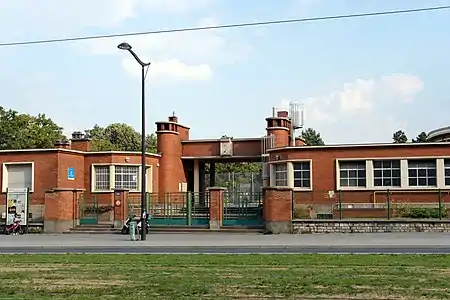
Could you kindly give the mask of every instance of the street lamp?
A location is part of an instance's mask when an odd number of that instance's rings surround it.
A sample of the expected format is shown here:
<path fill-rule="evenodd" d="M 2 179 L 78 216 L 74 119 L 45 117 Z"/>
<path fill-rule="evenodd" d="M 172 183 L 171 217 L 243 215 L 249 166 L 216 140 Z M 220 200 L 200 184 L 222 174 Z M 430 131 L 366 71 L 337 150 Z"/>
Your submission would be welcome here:
<path fill-rule="evenodd" d="M 147 67 L 147 71 L 151 63 L 144 63 L 137 55 L 132 49 L 131 45 L 125 42 L 118 45 L 119 50 L 125 50 L 131 53 L 131 54 L 141 66 L 142 93 L 141 104 L 141 119 L 142 125 L 141 158 L 141 214 L 140 218 L 141 222 L 141 240 L 146 240 L 146 221 L 143 213 L 146 207 L 146 137 L 145 114 L 145 78 L 146 76 L 145 71 L 145 67 Z"/>

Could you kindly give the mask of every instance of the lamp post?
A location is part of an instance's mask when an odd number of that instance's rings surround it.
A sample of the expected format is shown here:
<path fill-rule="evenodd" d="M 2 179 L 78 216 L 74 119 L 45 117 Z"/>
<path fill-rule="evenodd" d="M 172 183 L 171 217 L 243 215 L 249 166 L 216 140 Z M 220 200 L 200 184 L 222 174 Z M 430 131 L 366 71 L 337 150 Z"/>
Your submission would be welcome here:
<path fill-rule="evenodd" d="M 140 218 L 141 222 L 141 240 L 146 240 L 146 221 L 143 213 L 146 207 L 146 142 L 145 109 L 145 67 L 149 67 L 151 63 L 144 63 L 137 55 L 132 49 L 131 45 L 125 42 L 118 45 L 119 50 L 125 50 L 131 53 L 131 54 L 141 66 L 141 82 L 142 86 L 141 107 L 141 119 L 142 125 L 141 133 L 142 131 L 141 152 L 141 214 Z"/>

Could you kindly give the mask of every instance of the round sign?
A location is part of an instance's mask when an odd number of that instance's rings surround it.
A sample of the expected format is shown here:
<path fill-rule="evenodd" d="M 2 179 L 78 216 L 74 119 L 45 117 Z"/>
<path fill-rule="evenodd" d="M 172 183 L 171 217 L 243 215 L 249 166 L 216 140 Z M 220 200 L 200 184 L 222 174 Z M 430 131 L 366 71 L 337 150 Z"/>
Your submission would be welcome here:
<path fill-rule="evenodd" d="M 121 202 L 121 200 L 120 202 L 119 200 L 115 202 L 116 206 L 120 206 Z"/>

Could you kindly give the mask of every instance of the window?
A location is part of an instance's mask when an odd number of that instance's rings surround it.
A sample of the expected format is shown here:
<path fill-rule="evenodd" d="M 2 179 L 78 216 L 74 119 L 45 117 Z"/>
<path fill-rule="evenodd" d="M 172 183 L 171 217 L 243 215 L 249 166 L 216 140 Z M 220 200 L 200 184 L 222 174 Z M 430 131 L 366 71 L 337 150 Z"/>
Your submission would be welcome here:
<path fill-rule="evenodd" d="M 95 180 L 94 189 L 98 191 L 110 190 L 110 166 L 94 166 Z"/>
<path fill-rule="evenodd" d="M 445 159 L 444 161 L 445 183 L 446 186 L 450 186 L 450 159 Z"/>
<path fill-rule="evenodd" d="M 344 162 L 339 162 L 340 187 L 366 187 L 366 165 L 365 161 L 348 161 Z"/>
<path fill-rule="evenodd" d="M 287 164 L 285 163 L 283 164 L 275 164 L 275 186 L 288 186 L 287 177 Z"/>
<path fill-rule="evenodd" d="M 12 189 L 24 189 L 28 188 L 33 191 L 33 163 L 10 163 L 12 164 L 4 163 L 3 166 L 3 178 L 2 191 L 6 192 L 7 188 Z"/>
<path fill-rule="evenodd" d="M 134 191 L 138 190 L 139 168 L 138 166 L 115 166 L 115 188 L 120 188 L 127 189 L 133 191 Z"/>
<path fill-rule="evenodd" d="M 294 162 L 293 164 L 294 176 L 294 187 L 299 188 L 310 188 L 311 186 L 311 172 L 310 163 L 309 161 L 307 162 Z"/>
<path fill-rule="evenodd" d="M 401 173 L 400 160 L 373 160 L 374 184 L 375 187 L 401 187 Z"/>
<path fill-rule="evenodd" d="M 418 187 L 437 186 L 436 165 L 436 160 L 413 160 L 408 162 L 408 168 L 409 186 Z"/>

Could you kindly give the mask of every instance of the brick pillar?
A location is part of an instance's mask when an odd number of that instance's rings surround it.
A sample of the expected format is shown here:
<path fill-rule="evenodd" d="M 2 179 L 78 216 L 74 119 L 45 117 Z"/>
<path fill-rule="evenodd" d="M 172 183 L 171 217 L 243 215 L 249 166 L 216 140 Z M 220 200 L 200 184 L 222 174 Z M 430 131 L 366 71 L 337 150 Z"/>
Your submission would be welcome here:
<path fill-rule="evenodd" d="M 209 202 L 210 224 L 210 230 L 218 230 L 222 227 L 223 215 L 223 195 L 225 188 L 221 187 L 210 187 L 209 189 L 208 187 L 209 196 L 210 204 Z"/>
<path fill-rule="evenodd" d="M 114 189 L 114 224 L 114 228 L 122 228 L 127 217 L 128 207 L 127 199 L 128 197 L 128 190 L 126 189 Z"/>
<path fill-rule="evenodd" d="M 67 231 L 77 225 L 78 213 L 78 199 L 83 190 L 73 189 L 56 188 L 45 192 L 44 209 L 44 231 L 48 233 L 61 233 Z"/>
<path fill-rule="evenodd" d="M 282 187 L 264 187 L 263 190 L 263 215 L 265 223 L 266 231 L 274 233 L 291 233 L 292 221 L 292 210 L 293 192 L 292 188 Z"/>

